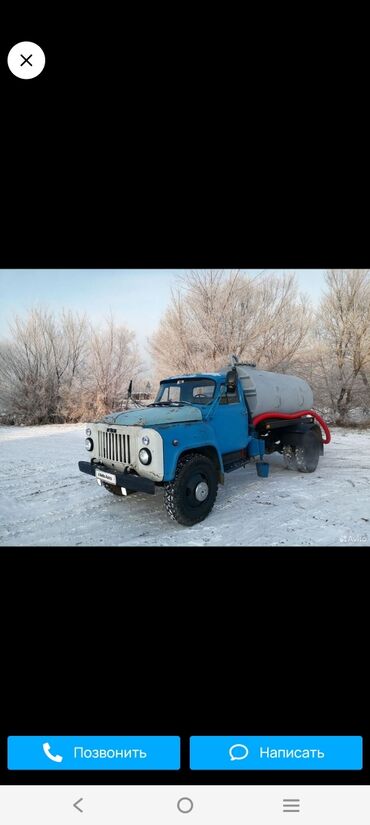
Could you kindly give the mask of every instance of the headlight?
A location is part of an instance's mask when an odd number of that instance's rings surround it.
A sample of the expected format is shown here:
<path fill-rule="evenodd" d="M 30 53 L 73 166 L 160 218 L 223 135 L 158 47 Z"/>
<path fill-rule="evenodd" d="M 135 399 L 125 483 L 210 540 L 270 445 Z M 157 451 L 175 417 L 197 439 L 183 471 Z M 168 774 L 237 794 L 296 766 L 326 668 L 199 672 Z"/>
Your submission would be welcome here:
<path fill-rule="evenodd" d="M 91 436 L 91 430 L 90 428 L 86 428 L 85 432 L 86 436 Z"/>
<path fill-rule="evenodd" d="M 150 441 L 149 437 L 147 436 L 143 436 L 142 439 L 142 443 L 147 446 L 149 445 Z"/>
<path fill-rule="evenodd" d="M 139 458 L 141 462 L 145 465 L 146 465 L 150 464 L 152 456 L 151 455 L 150 451 L 146 449 L 141 449 L 139 452 Z"/>
<path fill-rule="evenodd" d="M 86 450 L 91 451 L 92 451 L 94 446 L 93 441 L 91 438 L 86 438 L 85 441 L 85 446 Z"/>

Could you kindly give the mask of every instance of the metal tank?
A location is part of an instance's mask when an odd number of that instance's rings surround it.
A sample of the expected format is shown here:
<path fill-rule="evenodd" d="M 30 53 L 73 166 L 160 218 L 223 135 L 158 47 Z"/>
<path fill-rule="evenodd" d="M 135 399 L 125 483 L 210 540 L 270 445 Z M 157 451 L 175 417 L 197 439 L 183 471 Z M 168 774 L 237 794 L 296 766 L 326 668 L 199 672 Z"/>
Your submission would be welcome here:
<path fill-rule="evenodd" d="M 251 413 L 252 418 L 262 413 L 267 412 L 294 413 L 303 410 L 310 410 L 313 406 L 313 393 L 307 382 L 300 378 L 289 375 L 270 372 L 258 369 L 253 365 L 234 363 Z"/>

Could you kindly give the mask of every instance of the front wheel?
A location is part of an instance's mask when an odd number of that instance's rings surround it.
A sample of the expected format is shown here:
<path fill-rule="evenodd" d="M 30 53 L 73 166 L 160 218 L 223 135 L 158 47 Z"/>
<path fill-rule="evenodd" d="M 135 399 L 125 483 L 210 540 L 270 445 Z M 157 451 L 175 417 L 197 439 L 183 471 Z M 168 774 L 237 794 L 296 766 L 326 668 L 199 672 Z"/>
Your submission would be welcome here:
<path fill-rule="evenodd" d="M 216 470 L 211 460 L 207 457 L 200 454 L 190 454 L 179 460 L 177 467 L 174 481 L 164 485 L 164 501 L 167 512 L 170 518 L 185 526 L 190 526 L 203 521 L 212 509 L 217 495 L 218 483 Z"/>

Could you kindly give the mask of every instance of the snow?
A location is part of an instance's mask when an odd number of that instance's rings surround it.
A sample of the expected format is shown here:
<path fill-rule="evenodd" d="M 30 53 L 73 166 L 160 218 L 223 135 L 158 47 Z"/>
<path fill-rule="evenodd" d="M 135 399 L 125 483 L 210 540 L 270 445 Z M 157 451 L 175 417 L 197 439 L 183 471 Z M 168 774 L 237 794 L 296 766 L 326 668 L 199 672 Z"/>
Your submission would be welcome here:
<path fill-rule="evenodd" d="M 163 492 L 159 487 L 154 497 L 140 493 L 124 498 L 117 498 L 99 486 L 92 477 L 79 473 L 78 460 L 87 460 L 84 445 L 84 424 L 30 427 L 0 427 L 0 544 L 4 546 L 207 546 L 342 546 L 346 544 L 364 547 L 370 545 L 370 430 L 332 429 L 332 442 L 328 445 L 315 473 L 306 474 L 284 469 L 282 457 L 277 454 L 268 457 L 270 475 L 268 479 L 258 478 L 254 464 L 225 476 L 225 486 L 220 486 L 215 506 L 205 521 L 188 529 L 169 519 L 163 507 Z"/>

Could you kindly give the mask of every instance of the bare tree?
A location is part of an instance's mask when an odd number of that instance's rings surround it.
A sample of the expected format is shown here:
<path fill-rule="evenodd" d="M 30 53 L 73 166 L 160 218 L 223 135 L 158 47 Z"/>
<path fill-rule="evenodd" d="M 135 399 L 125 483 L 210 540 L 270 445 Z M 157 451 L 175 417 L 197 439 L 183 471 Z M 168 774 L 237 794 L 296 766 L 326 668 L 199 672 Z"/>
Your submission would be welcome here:
<path fill-rule="evenodd" d="M 214 371 L 226 365 L 229 352 L 233 352 L 242 359 L 257 360 L 261 367 L 284 370 L 296 362 L 310 325 L 311 311 L 308 300 L 298 296 L 294 275 L 279 277 L 273 275 L 257 278 L 248 277 L 239 270 L 188 271 L 180 280 L 178 289 L 172 292 L 170 305 L 161 320 L 158 329 L 149 341 L 149 348 L 158 374 L 207 370 Z"/>
<path fill-rule="evenodd" d="M 121 408 L 126 397 L 129 382 L 139 374 L 141 369 L 141 364 L 135 338 L 135 334 L 126 327 L 116 325 L 111 314 L 104 324 L 104 329 L 100 331 L 91 326 L 90 331 L 88 372 L 89 378 L 85 394 L 85 407 L 87 411 L 91 410 L 98 415 L 106 413 L 112 410 Z"/>
<path fill-rule="evenodd" d="M 16 317 L 10 327 L 11 339 L 1 347 L 0 355 L 1 401 L 16 419 L 24 423 L 62 422 L 67 419 L 64 407 L 66 400 L 66 391 L 72 393 L 77 379 L 81 360 L 86 343 L 86 320 L 70 313 L 62 313 L 61 319 L 57 320 L 47 309 L 33 308 L 25 318 Z"/>
<path fill-rule="evenodd" d="M 36 424 L 76 421 L 110 411 L 121 404 L 129 379 L 138 373 L 140 366 L 134 334 L 125 327 L 116 325 L 112 316 L 108 319 L 102 333 L 91 327 L 86 318 L 63 310 L 58 319 L 46 309 L 34 308 L 24 318 L 16 317 L 10 328 L 11 338 L 0 347 L 0 404 L 2 412 L 17 423 Z"/>
<path fill-rule="evenodd" d="M 64 361 L 64 354 L 61 337 L 56 329 L 54 320 L 51 314 L 40 309 L 33 309 L 26 319 L 16 317 L 10 328 L 12 339 L 3 349 L 0 358 L 0 370 L 2 391 L 11 399 L 13 414 L 32 423 L 41 423 L 56 419 L 58 398 L 61 379 L 65 368 Z"/>
<path fill-rule="evenodd" d="M 316 379 L 320 394 L 337 423 L 347 423 L 351 407 L 361 406 L 365 412 L 370 406 L 370 270 L 354 270 L 328 270 L 325 277 L 327 289 L 320 306 L 316 320 L 316 345 L 314 350 L 317 364 Z"/>
<path fill-rule="evenodd" d="M 60 400 L 59 407 L 62 418 L 66 421 L 79 421 L 82 413 L 84 394 L 88 376 L 87 371 L 89 352 L 89 327 L 86 315 L 82 316 L 63 310 L 60 319 L 67 356 L 63 382 L 60 388 Z"/>

